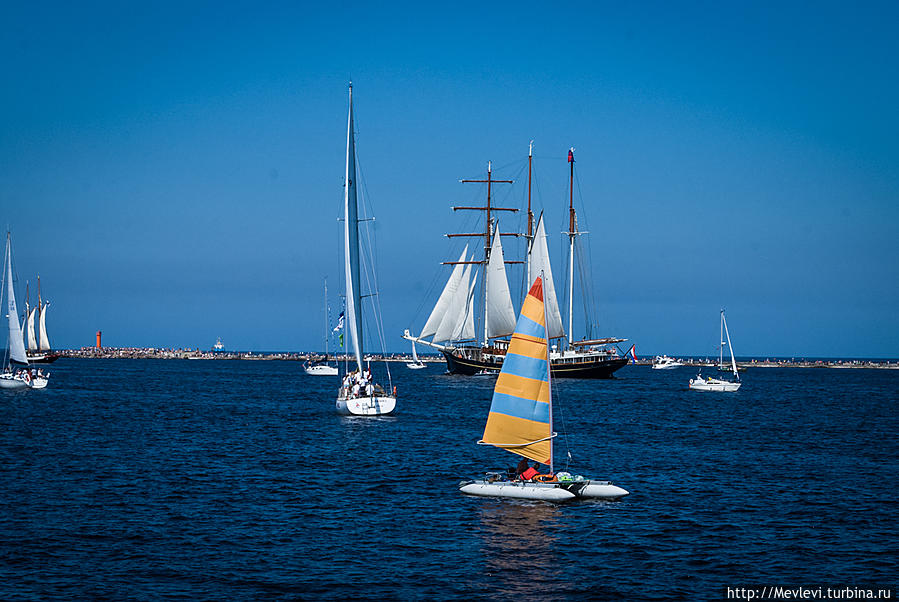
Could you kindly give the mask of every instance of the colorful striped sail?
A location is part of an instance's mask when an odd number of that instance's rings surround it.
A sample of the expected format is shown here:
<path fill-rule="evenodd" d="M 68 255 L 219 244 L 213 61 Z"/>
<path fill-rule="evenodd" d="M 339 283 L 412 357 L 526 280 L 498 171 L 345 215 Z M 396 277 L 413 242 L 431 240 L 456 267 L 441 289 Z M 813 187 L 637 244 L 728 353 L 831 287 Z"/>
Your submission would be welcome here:
<path fill-rule="evenodd" d="M 495 446 L 544 464 L 550 464 L 552 459 L 552 439 L 551 396 L 548 369 L 547 344 L 542 279 L 538 276 L 526 297 L 497 381 L 485 430 L 481 443 Z"/>

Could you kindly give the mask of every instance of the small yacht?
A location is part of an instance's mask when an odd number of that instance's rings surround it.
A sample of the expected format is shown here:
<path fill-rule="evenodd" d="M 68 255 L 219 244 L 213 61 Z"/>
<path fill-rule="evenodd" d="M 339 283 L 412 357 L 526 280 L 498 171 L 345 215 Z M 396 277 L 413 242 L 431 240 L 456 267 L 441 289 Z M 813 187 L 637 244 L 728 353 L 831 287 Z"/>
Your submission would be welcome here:
<path fill-rule="evenodd" d="M 660 356 L 656 356 L 653 360 L 652 369 L 671 369 L 685 365 L 674 358 L 665 355 Z"/>
<path fill-rule="evenodd" d="M 720 311 L 720 325 L 721 355 L 719 361 L 719 366 L 723 364 L 723 348 L 726 344 L 730 352 L 731 367 L 734 375 L 734 381 L 709 377 L 703 378 L 700 370 L 699 374 L 694 378 L 689 381 L 689 389 L 703 391 L 726 392 L 735 392 L 741 387 L 741 383 L 730 340 L 729 332 L 727 326 L 724 309 Z"/>

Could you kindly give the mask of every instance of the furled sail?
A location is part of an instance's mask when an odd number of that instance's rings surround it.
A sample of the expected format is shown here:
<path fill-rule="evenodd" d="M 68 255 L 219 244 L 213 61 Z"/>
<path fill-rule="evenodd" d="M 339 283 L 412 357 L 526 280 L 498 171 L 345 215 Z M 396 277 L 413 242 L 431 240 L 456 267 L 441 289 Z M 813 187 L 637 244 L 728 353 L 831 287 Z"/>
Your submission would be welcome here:
<path fill-rule="evenodd" d="M 464 268 L 461 279 L 448 305 L 437 331 L 432 340 L 436 343 L 452 340 L 457 332 L 460 328 L 460 324 L 464 322 L 467 305 L 471 268 L 471 264 L 466 264 Z"/>
<path fill-rule="evenodd" d="M 555 291 L 546 239 L 543 217 L 541 213 L 529 253 L 530 267 L 530 274 L 535 275 L 544 274 L 545 287 L 544 287 L 549 337 L 553 338 L 565 336 L 561 315 Z"/>
<path fill-rule="evenodd" d="M 21 327 L 18 321 L 18 313 L 13 285 L 11 258 L 11 245 L 8 233 L 7 238 L 6 254 L 7 278 L 6 289 L 8 298 L 7 301 L 7 312 L 9 332 L 10 359 L 15 362 L 26 364 L 28 363 L 26 355 L 24 342 Z"/>
<path fill-rule="evenodd" d="M 31 309 L 28 313 L 26 324 L 27 350 L 32 351 L 36 351 L 38 348 L 37 342 L 35 336 L 34 320 L 37 309 L 36 307 Z"/>
<path fill-rule="evenodd" d="M 546 336 L 543 287 L 542 280 L 538 276 L 526 297 L 496 384 L 487 423 L 481 443 L 492 445 L 545 464 L 552 464 L 552 426 L 551 395 L 548 368 L 548 348 Z"/>
<path fill-rule="evenodd" d="M 52 349 L 48 338 L 46 327 L 46 313 L 50 302 L 46 302 L 40 312 L 39 319 L 40 351 L 48 351 Z"/>
<path fill-rule="evenodd" d="M 354 137 L 352 97 L 352 86 L 350 86 L 345 185 L 345 209 L 344 213 L 345 247 L 346 322 L 358 369 L 362 371 L 363 366 L 362 362 L 363 352 L 361 303 L 358 218 Z"/>
<path fill-rule="evenodd" d="M 459 285 L 461 281 L 464 269 L 463 262 L 466 261 L 468 246 L 466 245 L 445 286 L 422 330 L 419 336 L 422 338 L 436 334 Z"/>
<path fill-rule="evenodd" d="M 497 225 L 492 244 L 491 252 L 486 271 L 487 327 L 486 333 L 488 338 L 507 336 L 513 332 L 515 325 L 515 314 L 508 283 L 498 225 Z"/>

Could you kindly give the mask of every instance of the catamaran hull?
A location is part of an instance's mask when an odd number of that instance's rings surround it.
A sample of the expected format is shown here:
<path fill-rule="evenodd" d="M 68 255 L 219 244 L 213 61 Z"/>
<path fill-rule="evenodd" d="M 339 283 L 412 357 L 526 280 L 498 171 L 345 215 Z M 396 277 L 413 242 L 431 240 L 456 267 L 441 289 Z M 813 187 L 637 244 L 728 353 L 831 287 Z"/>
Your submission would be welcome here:
<path fill-rule="evenodd" d="M 394 413 L 396 402 L 396 398 L 391 396 L 374 396 L 370 397 L 364 397 L 344 399 L 339 397 L 336 402 L 336 409 L 339 414 L 349 416 L 375 416 L 388 415 Z"/>
<path fill-rule="evenodd" d="M 721 392 L 733 392 L 738 390 L 742 383 L 738 382 L 716 381 L 710 382 L 697 379 L 691 379 L 689 383 L 690 390 Z"/>
<path fill-rule="evenodd" d="M 469 495 L 488 497 L 501 497 L 558 502 L 562 502 L 578 499 L 588 499 L 593 498 L 613 500 L 626 496 L 629 492 L 608 482 L 598 481 L 563 482 L 559 483 L 540 483 L 509 481 L 492 482 L 482 481 L 473 481 L 460 484 L 460 491 Z"/>
<path fill-rule="evenodd" d="M 602 358 L 589 361 L 572 363 L 556 362 L 551 363 L 552 377 L 557 378 L 606 379 L 613 377 L 613 373 L 628 363 L 628 358 L 615 357 L 613 358 Z M 448 373 L 472 376 L 484 370 L 499 372 L 503 363 L 463 357 L 454 349 L 443 349 L 442 352 L 446 360 Z"/>

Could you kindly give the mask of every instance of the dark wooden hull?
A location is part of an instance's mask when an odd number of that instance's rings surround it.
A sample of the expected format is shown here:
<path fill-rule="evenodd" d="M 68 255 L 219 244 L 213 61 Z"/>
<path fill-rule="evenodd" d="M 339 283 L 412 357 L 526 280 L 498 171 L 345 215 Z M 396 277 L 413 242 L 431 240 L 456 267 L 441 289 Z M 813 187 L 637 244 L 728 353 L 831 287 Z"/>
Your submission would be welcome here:
<path fill-rule="evenodd" d="M 555 362 L 551 363 L 552 377 L 559 378 L 606 379 L 613 377 L 614 372 L 627 364 L 629 359 L 622 357 L 601 357 L 578 362 Z M 441 350 L 446 360 L 448 373 L 472 376 L 484 370 L 500 371 L 503 362 L 487 361 L 477 358 L 465 357 L 455 349 L 446 349 Z"/>
<path fill-rule="evenodd" d="M 55 362 L 60 356 L 60 354 L 55 352 L 45 352 L 41 358 L 37 359 L 31 357 L 26 354 L 29 364 L 47 364 Z"/>

